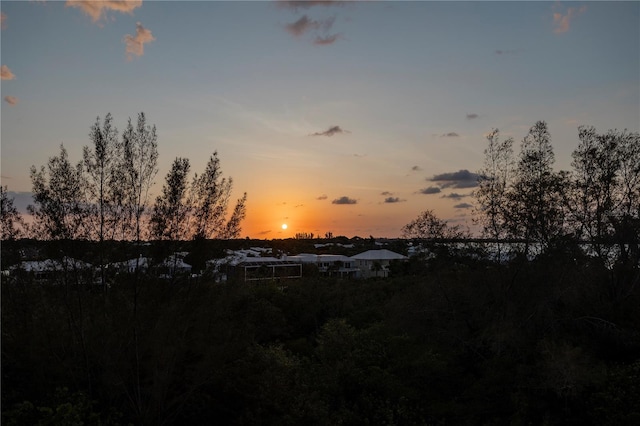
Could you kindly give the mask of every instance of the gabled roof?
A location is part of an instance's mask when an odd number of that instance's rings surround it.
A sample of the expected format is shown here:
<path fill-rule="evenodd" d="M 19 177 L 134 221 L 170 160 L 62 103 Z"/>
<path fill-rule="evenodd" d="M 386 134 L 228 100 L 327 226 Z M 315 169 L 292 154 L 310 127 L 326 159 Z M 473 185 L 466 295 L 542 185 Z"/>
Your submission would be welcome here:
<path fill-rule="evenodd" d="M 360 260 L 403 260 L 408 258 L 403 255 L 394 252 L 386 249 L 382 249 L 380 250 L 369 250 L 365 252 L 355 255 L 350 258 Z"/>
<path fill-rule="evenodd" d="M 294 256 L 287 256 L 286 259 L 291 260 L 296 260 L 305 263 L 333 262 L 341 261 L 342 262 L 349 262 L 354 259 L 344 255 L 334 254 L 314 254 L 302 253 Z"/>

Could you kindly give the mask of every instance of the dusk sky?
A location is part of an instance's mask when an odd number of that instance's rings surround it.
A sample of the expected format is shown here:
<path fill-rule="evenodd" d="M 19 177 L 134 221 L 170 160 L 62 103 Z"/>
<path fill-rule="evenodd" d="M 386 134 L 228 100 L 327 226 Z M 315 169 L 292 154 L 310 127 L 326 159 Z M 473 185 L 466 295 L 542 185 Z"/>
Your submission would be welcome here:
<path fill-rule="evenodd" d="M 189 158 L 193 172 L 201 173 L 210 155 L 217 149 L 224 175 L 234 177 L 233 200 L 248 192 L 247 215 L 241 235 L 257 238 L 286 238 L 298 232 L 352 236 L 398 237 L 403 226 L 427 209 L 452 222 L 471 225 L 473 205 L 473 174 L 482 167 L 487 132 L 498 127 L 503 138 L 514 136 L 516 153 L 529 128 L 538 120 L 548 121 L 558 169 L 569 169 L 580 125 L 593 125 L 600 133 L 612 128 L 640 131 L 640 2 L 471 2 L 391 1 L 381 2 L 191 1 L 2 1 L 1 62 L 2 67 L 1 166 L 2 184 L 22 200 L 31 189 L 29 167 L 44 165 L 63 143 L 73 161 L 79 161 L 92 124 L 110 112 L 120 133 L 142 110 L 158 132 L 159 168 L 153 196 L 159 192 L 170 165 L 177 156 Z"/>

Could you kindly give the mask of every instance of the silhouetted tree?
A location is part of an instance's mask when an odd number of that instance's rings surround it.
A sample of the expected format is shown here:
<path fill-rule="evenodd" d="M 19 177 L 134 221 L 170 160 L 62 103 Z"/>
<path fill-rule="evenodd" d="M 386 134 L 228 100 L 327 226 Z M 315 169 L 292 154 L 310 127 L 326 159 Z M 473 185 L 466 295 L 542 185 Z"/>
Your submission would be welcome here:
<path fill-rule="evenodd" d="M 217 152 L 214 152 L 210 158 L 203 173 L 199 175 L 195 174 L 191 187 L 193 234 L 193 238 L 202 238 L 206 239 L 219 238 L 225 239 L 238 237 L 240 232 L 240 223 L 245 215 L 246 194 L 238 201 L 231 216 L 227 222 L 227 211 L 229 200 L 233 185 L 233 179 L 223 177 Z"/>
<path fill-rule="evenodd" d="M 237 200 L 236 205 L 225 227 L 225 230 L 222 238 L 226 239 L 230 239 L 239 238 L 241 231 L 241 223 L 244 219 L 246 215 L 246 204 L 247 196 L 246 191 L 242 197 Z"/>
<path fill-rule="evenodd" d="M 580 144 L 573 154 L 573 170 L 570 196 L 566 198 L 573 232 L 579 238 L 591 241 L 596 254 L 603 260 L 610 260 L 614 244 L 618 244 L 618 250 L 621 257 L 627 256 L 630 244 L 637 238 L 638 230 L 634 230 L 634 223 L 640 216 L 640 139 L 637 133 L 620 132 L 615 130 L 610 130 L 605 134 L 598 134 L 593 126 L 580 126 L 579 131 Z"/>
<path fill-rule="evenodd" d="M 0 222 L 2 227 L 1 232 L 1 237 L 2 241 L 13 240 L 22 237 L 24 227 L 25 225 L 22 217 L 14 205 L 14 198 L 8 196 L 7 186 L 0 186 Z"/>
<path fill-rule="evenodd" d="M 187 190 L 187 179 L 190 168 L 189 160 L 185 158 L 176 158 L 173 163 L 171 169 L 167 175 L 165 183 L 162 189 L 162 193 L 156 199 L 153 209 L 150 221 L 150 233 L 153 238 L 160 240 L 178 241 L 186 238 L 188 230 L 188 218 L 190 206 Z"/>
<path fill-rule="evenodd" d="M 48 162 L 47 167 L 42 166 L 39 170 L 32 165 L 30 175 L 32 180 L 34 205 L 29 205 L 28 210 L 34 217 L 34 235 L 41 239 L 64 240 L 82 239 L 88 237 L 89 233 L 86 224 L 88 200 L 86 194 L 86 181 L 84 176 L 82 162 L 74 166 L 70 163 L 66 149 L 61 144 L 59 156 L 51 157 Z"/>
<path fill-rule="evenodd" d="M 108 228 L 115 229 L 117 221 L 119 220 L 118 211 L 112 208 L 117 202 L 119 192 L 117 188 L 121 185 L 120 181 L 115 180 L 116 176 L 114 170 L 119 160 L 117 156 L 118 134 L 117 130 L 112 124 L 112 115 L 108 113 L 105 118 L 101 129 L 99 116 L 91 129 L 89 135 L 93 144 L 91 148 L 87 146 L 83 146 L 83 156 L 84 166 L 87 173 L 89 204 L 95 219 L 94 224 L 99 246 L 99 260 L 102 286 L 106 289 L 104 265 L 105 261 L 104 245 L 105 235 L 109 233 Z"/>
<path fill-rule="evenodd" d="M 524 253 L 528 252 L 530 242 L 542 243 L 543 248 L 548 246 L 550 241 L 561 233 L 563 224 L 563 216 L 562 201 L 564 188 L 562 176 L 553 171 L 553 166 L 555 159 L 546 122 L 537 121 L 522 142 L 521 149 L 513 183 L 509 190 L 507 207 L 509 220 L 509 229 L 512 236 L 525 239 L 527 243 Z"/>
<path fill-rule="evenodd" d="M 484 152 L 485 156 L 484 166 L 478 173 L 480 177 L 475 194 L 479 207 L 477 214 L 477 221 L 482 227 L 482 232 L 484 236 L 497 241 L 498 258 L 500 258 L 501 249 L 500 240 L 508 236 L 508 224 L 509 220 L 507 207 L 507 191 L 513 177 L 514 170 L 513 149 L 513 139 L 509 138 L 503 141 L 499 141 L 499 129 L 494 129 L 487 136 L 488 145 Z"/>
<path fill-rule="evenodd" d="M 135 129 L 130 118 L 122 137 L 123 160 L 120 173 L 124 180 L 125 197 L 128 215 L 134 240 L 141 241 L 142 218 L 147 206 L 149 190 L 157 173 L 157 161 L 158 157 L 156 127 L 147 126 L 145 114 L 141 111 L 138 115 L 137 125 Z"/>
<path fill-rule="evenodd" d="M 601 257 L 605 255 L 603 243 L 605 238 L 611 235 L 613 228 L 607 216 L 613 211 L 619 159 L 615 140 L 611 138 L 603 138 L 597 134 L 594 127 L 580 126 L 579 131 L 580 144 L 573 153 L 573 169 L 571 195 L 567 200 L 572 230 L 578 238 L 592 241 L 597 254 Z"/>
<path fill-rule="evenodd" d="M 466 234 L 459 225 L 450 226 L 444 221 L 438 218 L 432 210 L 425 210 L 418 217 L 402 228 L 402 232 L 403 238 L 418 239 L 429 239 L 434 240 L 453 239 L 464 238 Z"/>

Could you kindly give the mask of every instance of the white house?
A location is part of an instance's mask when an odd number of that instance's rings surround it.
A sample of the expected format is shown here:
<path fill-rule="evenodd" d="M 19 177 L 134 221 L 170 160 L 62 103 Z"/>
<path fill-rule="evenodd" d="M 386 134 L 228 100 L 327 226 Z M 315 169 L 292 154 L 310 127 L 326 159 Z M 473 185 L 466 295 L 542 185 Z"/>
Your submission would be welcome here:
<path fill-rule="evenodd" d="M 91 264 L 65 256 L 60 260 L 56 260 L 50 259 L 42 260 L 24 261 L 10 268 L 11 273 L 14 273 L 18 271 L 23 271 L 27 273 L 32 274 L 37 281 L 46 281 L 54 278 L 65 271 L 89 271 L 93 268 Z"/>
<path fill-rule="evenodd" d="M 359 277 L 359 271 L 355 264 L 355 260 L 347 256 L 330 254 L 319 254 L 321 255 L 303 253 L 295 256 L 287 256 L 286 260 L 296 260 L 304 263 L 316 265 L 320 274 L 331 276 L 348 277 Z"/>
<path fill-rule="evenodd" d="M 171 255 L 162 261 L 158 266 L 161 273 L 161 278 L 168 278 L 178 274 L 188 274 L 192 271 L 192 266 L 184 262 L 184 258 L 190 253 L 187 252 L 176 252 Z"/>
<path fill-rule="evenodd" d="M 120 272 L 133 273 L 136 271 L 136 267 L 140 271 L 144 271 L 148 270 L 150 263 L 150 259 L 145 257 L 141 257 L 113 263 L 106 265 L 108 270 L 112 270 L 116 272 Z"/>
<path fill-rule="evenodd" d="M 360 269 L 360 273 L 363 278 L 372 277 L 387 277 L 389 274 L 389 266 L 392 261 L 404 261 L 409 259 L 405 256 L 386 249 L 381 249 L 379 250 L 370 250 L 353 256 L 350 258 L 356 261 L 355 266 Z"/>
<path fill-rule="evenodd" d="M 272 257 L 247 257 L 243 258 L 235 259 L 227 263 L 228 269 L 227 275 L 243 282 L 258 281 L 270 281 L 299 278 L 302 277 L 302 263 L 298 260 L 289 260 Z"/>

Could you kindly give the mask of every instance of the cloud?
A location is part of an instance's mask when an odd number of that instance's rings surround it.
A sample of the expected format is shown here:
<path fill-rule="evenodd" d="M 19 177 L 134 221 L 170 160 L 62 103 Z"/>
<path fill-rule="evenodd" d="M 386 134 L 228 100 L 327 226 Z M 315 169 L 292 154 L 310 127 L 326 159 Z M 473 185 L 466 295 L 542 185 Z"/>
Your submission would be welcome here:
<path fill-rule="evenodd" d="M 318 200 L 325 200 L 329 197 L 325 194 L 322 195 L 316 198 Z"/>
<path fill-rule="evenodd" d="M 323 30 L 328 31 L 332 27 L 335 20 L 335 17 L 324 19 L 326 20 L 319 20 L 319 21 L 310 19 L 307 15 L 304 15 L 296 21 L 292 23 L 285 25 L 285 29 L 291 34 L 296 37 L 300 36 L 311 30 Z M 329 44 L 336 40 L 330 42 L 324 44 Z"/>
<path fill-rule="evenodd" d="M 474 113 L 469 113 L 471 114 L 466 114 L 466 118 L 469 120 L 471 120 L 475 119 L 479 117 L 478 114 Z"/>
<path fill-rule="evenodd" d="M 450 199 L 459 200 L 468 196 L 470 195 L 466 194 L 451 193 L 451 194 L 444 195 L 440 198 L 446 198 Z"/>
<path fill-rule="evenodd" d="M 454 208 L 459 209 L 468 209 L 473 207 L 474 206 L 468 203 L 462 203 L 454 205 Z"/>
<path fill-rule="evenodd" d="M 266 235 L 272 232 L 270 231 L 272 230 L 265 230 L 267 231 L 262 231 L 257 234 L 259 235 Z"/>
<path fill-rule="evenodd" d="M 6 24 L 7 16 L 4 12 L 0 12 L 0 28 L 4 30 L 6 28 Z"/>
<path fill-rule="evenodd" d="M 419 193 L 428 195 L 432 194 L 436 194 L 441 192 L 441 190 L 439 187 L 435 187 L 431 186 L 420 190 Z"/>
<path fill-rule="evenodd" d="M 144 44 L 148 43 L 155 40 L 150 30 L 144 28 L 140 22 L 136 22 L 136 36 L 125 35 L 123 40 L 126 45 L 126 52 L 128 60 L 132 60 L 134 56 L 141 57 L 144 53 Z"/>
<path fill-rule="evenodd" d="M 416 165 L 417 166 L 414 166 L 410 169 L 413 171 L 420 171 L 422 170 L 421 167 L 420 167 Z"/>
<path fill-rule="evenodd" d="M 67 0 L 65 5 L 68 7 L 73 7 L 78 8 L 87 15 L 91 17 L 92 21 L 95 23 L 106 17 L 106 14 L 110 11 L 114 11 L 122 13 L 133 14 L 134 10 L 142 5 L 142 0 L 107 0 L 103 1 L 87 0 Z"/>
<path fill-rule="evenodd" d="M 328 0 L 276 0 L 277 6 L 281 8 L 289 8 L 294 10 L 303 9 L 308 9 L 315 6 L 323 6 L 327 7 L 332 6 L 341 6 L 345 3 L 344 1 Z"/>
<path fill-rule="evenodd" d="M 565 15 L 561 12 L 554 12 L 553 15 L 554 33 L 559 34 L 567 32 L 569 30 L 571 23 L 575 17 L 585 12 L 587 8 L 586 5 L 583 5 L 579 8 L 571 7 L 567 9 Z M 556 10 L 559 6 L 558 4 L 554 4 L 553 9 Z"/>
<path fill-rule="evenodd" d="M 343 205 L 356 204 L 357 202 L 357 200 L 350 198 L 346 196 L 343 196 L 339 198 L 332 201 L 332 204 Z"/>
<path fill-rule="evenodd" d="M 5 96 L 4 99 L 9 105 L 14 106 L 19 102 L 19 99 L 13 96 Z"/>
<path fill-rule="evenodd" d="M 403 200 L 398 197 L 387 197 L 386 199 L 385 197 L 384 203 L 396 203 L 406 201 L 404 200 Z"/>
<path fill-rule="evenodd" d="M 459 134 L 455 132 L 450 132 L 448 133 L 446 133 L 439 136 L 441 137 L 459 137 Z"/>
<path fill-rule="evenodd" d="M 392 193 L 388 191 L 385 191 L 383 192 L 379 195 L 388 196 L 394 195 Z"/>
<path fill-rule="evenodd" d="M 465 169 L 457 172 L 438 174 L 427 180 L 436 183 L 441 188 L 469 188 L 476 187 L 478 184 L 479 175 L 468 171 Z"/>
<path fill-rule="evenodd" d="M 0 68 L 0 72 L 1 80 L 11 80 L 15 79 L 15 76 L 11 71 L 6 65 L 2 65 Z"/>
<path fill-rule="evenodd" d="M 332 34 L 334 35 L 329 35 L 324 37 L 318 36 L 315 39 L 313 43 L 316 45 L 328 45 L 332 44 L 340 38 L 342 36 L 339 34 Z"/>
<path fill-rule="evenodd" d="M 342 127 L 335 125 L 337 126 L 331 126 L 330 128 L 323 132 L 318 132 L 308 135 L 311 136 L 326 136 L 330 137 L 334 135 L 334 134 L 343 133 L 350 133 L 350 131 L 344 130 L 340 128 Z"/>

